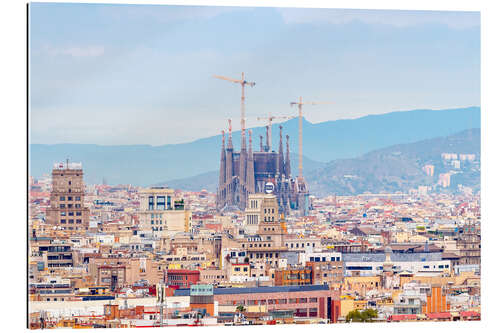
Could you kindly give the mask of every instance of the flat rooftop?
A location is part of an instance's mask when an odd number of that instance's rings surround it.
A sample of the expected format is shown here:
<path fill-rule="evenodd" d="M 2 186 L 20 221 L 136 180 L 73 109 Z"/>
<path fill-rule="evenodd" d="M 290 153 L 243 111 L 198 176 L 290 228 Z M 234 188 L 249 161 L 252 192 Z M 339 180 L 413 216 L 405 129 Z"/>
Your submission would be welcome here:
<path fill-rule="evenodd" d="M 318 291 L 325 291 L 329 290 L 328 285 L 300 285 L 295 286 L 284 286 L 262 287 L 238 288 L 214 288 L 214 295 L 241 294 L 266 293 L 284 293 L 295 292 Z M 177 289 L 174 293 L 175 296 L 190 296 L 190 289 Z"/>

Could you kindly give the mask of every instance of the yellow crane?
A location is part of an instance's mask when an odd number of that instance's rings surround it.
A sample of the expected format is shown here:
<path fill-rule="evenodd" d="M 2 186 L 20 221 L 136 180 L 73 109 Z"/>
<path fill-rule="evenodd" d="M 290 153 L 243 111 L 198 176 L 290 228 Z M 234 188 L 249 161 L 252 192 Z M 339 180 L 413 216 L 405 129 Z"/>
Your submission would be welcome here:
<path fill-rule="evenodd" d="M 295 105 L 299 106 L 298 107 L 299 113 L 299 179 L 303 179 L 303 123 L 303 119 L 302 106 L 307 104 L 309 105 L 330 104 L 334 104 L 330 102 L 304 102 L 302 101 L 302 97 L 299 97 L 299 102 L 290 102 L 290 106 L 292 107 Z"/>
<path fill-rule="evenodd" d="M 241 128 L 242 142 L 245 142 L 245 107 L 244 103 L 245 99 L 245 86 L 248 85 L 251 87 L 255 86 L 256 83 L 247 81 L 246 82 L 244 74 L 242 71 L 241 76 L 241 80 L 226 77 L 217 75 L 213 75 L 214 78 L 216 78 L 228 81 L 242 85 L 241 86 Z"/>
<path fill-rule="evenodd" d="M 268 121 L 269 135 L 269 148 L 272 149 L 272 122 L 277 119 L 287 120 L 295 118 L 292 116 L 272 116 L 270 113 L 268 117 L 257 117 L 256 119 L 260 121 L 262 120 L 266 120 Z"/>

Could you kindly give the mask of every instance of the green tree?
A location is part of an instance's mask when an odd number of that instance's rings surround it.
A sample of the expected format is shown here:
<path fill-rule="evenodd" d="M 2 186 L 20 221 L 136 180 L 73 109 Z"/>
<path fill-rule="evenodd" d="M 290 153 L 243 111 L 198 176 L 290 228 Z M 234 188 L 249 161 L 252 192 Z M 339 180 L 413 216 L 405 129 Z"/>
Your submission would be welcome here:
<path fill-rule="evenodd" d="M 359 310 L 354 310 L 349 312 L 346 317 L 346 321 L 349 322 L 372 322 L 374 318 L 378 318 L 378 314 L 377 310 L 372 309 L 368 309 L 360 312 Z"/>
<path fill-rule="evenodd" d="M 238 312 L 242 313 L 246 311 L 246 310 L 243 305 L 238 305 L 236 309 Z"/>

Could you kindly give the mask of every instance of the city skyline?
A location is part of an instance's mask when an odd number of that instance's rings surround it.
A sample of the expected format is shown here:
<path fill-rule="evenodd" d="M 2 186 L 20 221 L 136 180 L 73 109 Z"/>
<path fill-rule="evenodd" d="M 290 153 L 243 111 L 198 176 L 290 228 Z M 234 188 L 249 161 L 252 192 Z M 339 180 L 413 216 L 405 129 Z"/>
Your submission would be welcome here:
<path fill-rule="evenodd" d="M 31 8 L 31 143 L 145 144 L 158 145 L 179 143 L 219 134 L 226 125 L 226 118 L 239 118 L 239 90 L 233 84 L 211 78 L 215 74 L 237 78 L 244 71 L 249 80 L 257 82 L 256 86 L 247 90 L 247 117 L 252 118 L 269 114 L 296 115 L 288 104 L 302 95 L 305 100 L 333 101 L 333 104 L 306 112 L 305 117 L 312 122 L 361 117 L 366 115 L 421 108 L 433 108 L 479 106 L 479 12 L 455 12 L 265 8 L 46 4 L 34 4 Z M 266 125 L 253 119 L 247 119 L 248 127 Z M 306 74 L 294 72 L 298 67 L 307 69 Z"/>

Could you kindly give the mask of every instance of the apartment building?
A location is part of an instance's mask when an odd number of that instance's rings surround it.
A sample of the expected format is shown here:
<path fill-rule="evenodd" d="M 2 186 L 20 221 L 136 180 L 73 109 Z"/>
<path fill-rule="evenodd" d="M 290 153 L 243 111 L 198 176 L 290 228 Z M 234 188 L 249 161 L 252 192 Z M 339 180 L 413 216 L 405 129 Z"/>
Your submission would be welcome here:
<path fill-rule="evenodd" d="M 151 231 L 155 237 L 164 237 L 173 235 L 177 233 L 188 232 L 192 229 L 192 215 L 191 211 L 185 209 L 184 199 L 176 199 L 174 196 L 174 190 L 166 187 L 150 187 L 139 192 L 140 203 L 139 214 L 139 221 L 141 230 L 146 230 Z"/>
<path fill-rule="evenodd" d="M 46 215 L 47 223 L 53 225 L 57 226 L 64 230 L 74 231 L 78 232 L 87 230 L 89 226 L 89 209 L 84 206 L 85 189 L 85 185 L 83 181 L 83 169 L 81 163 L 67 163 L 58 163 L 54 164 L 52 172 L 52 190 L 50 196 L 50 206 L 46 211 Z"/>

